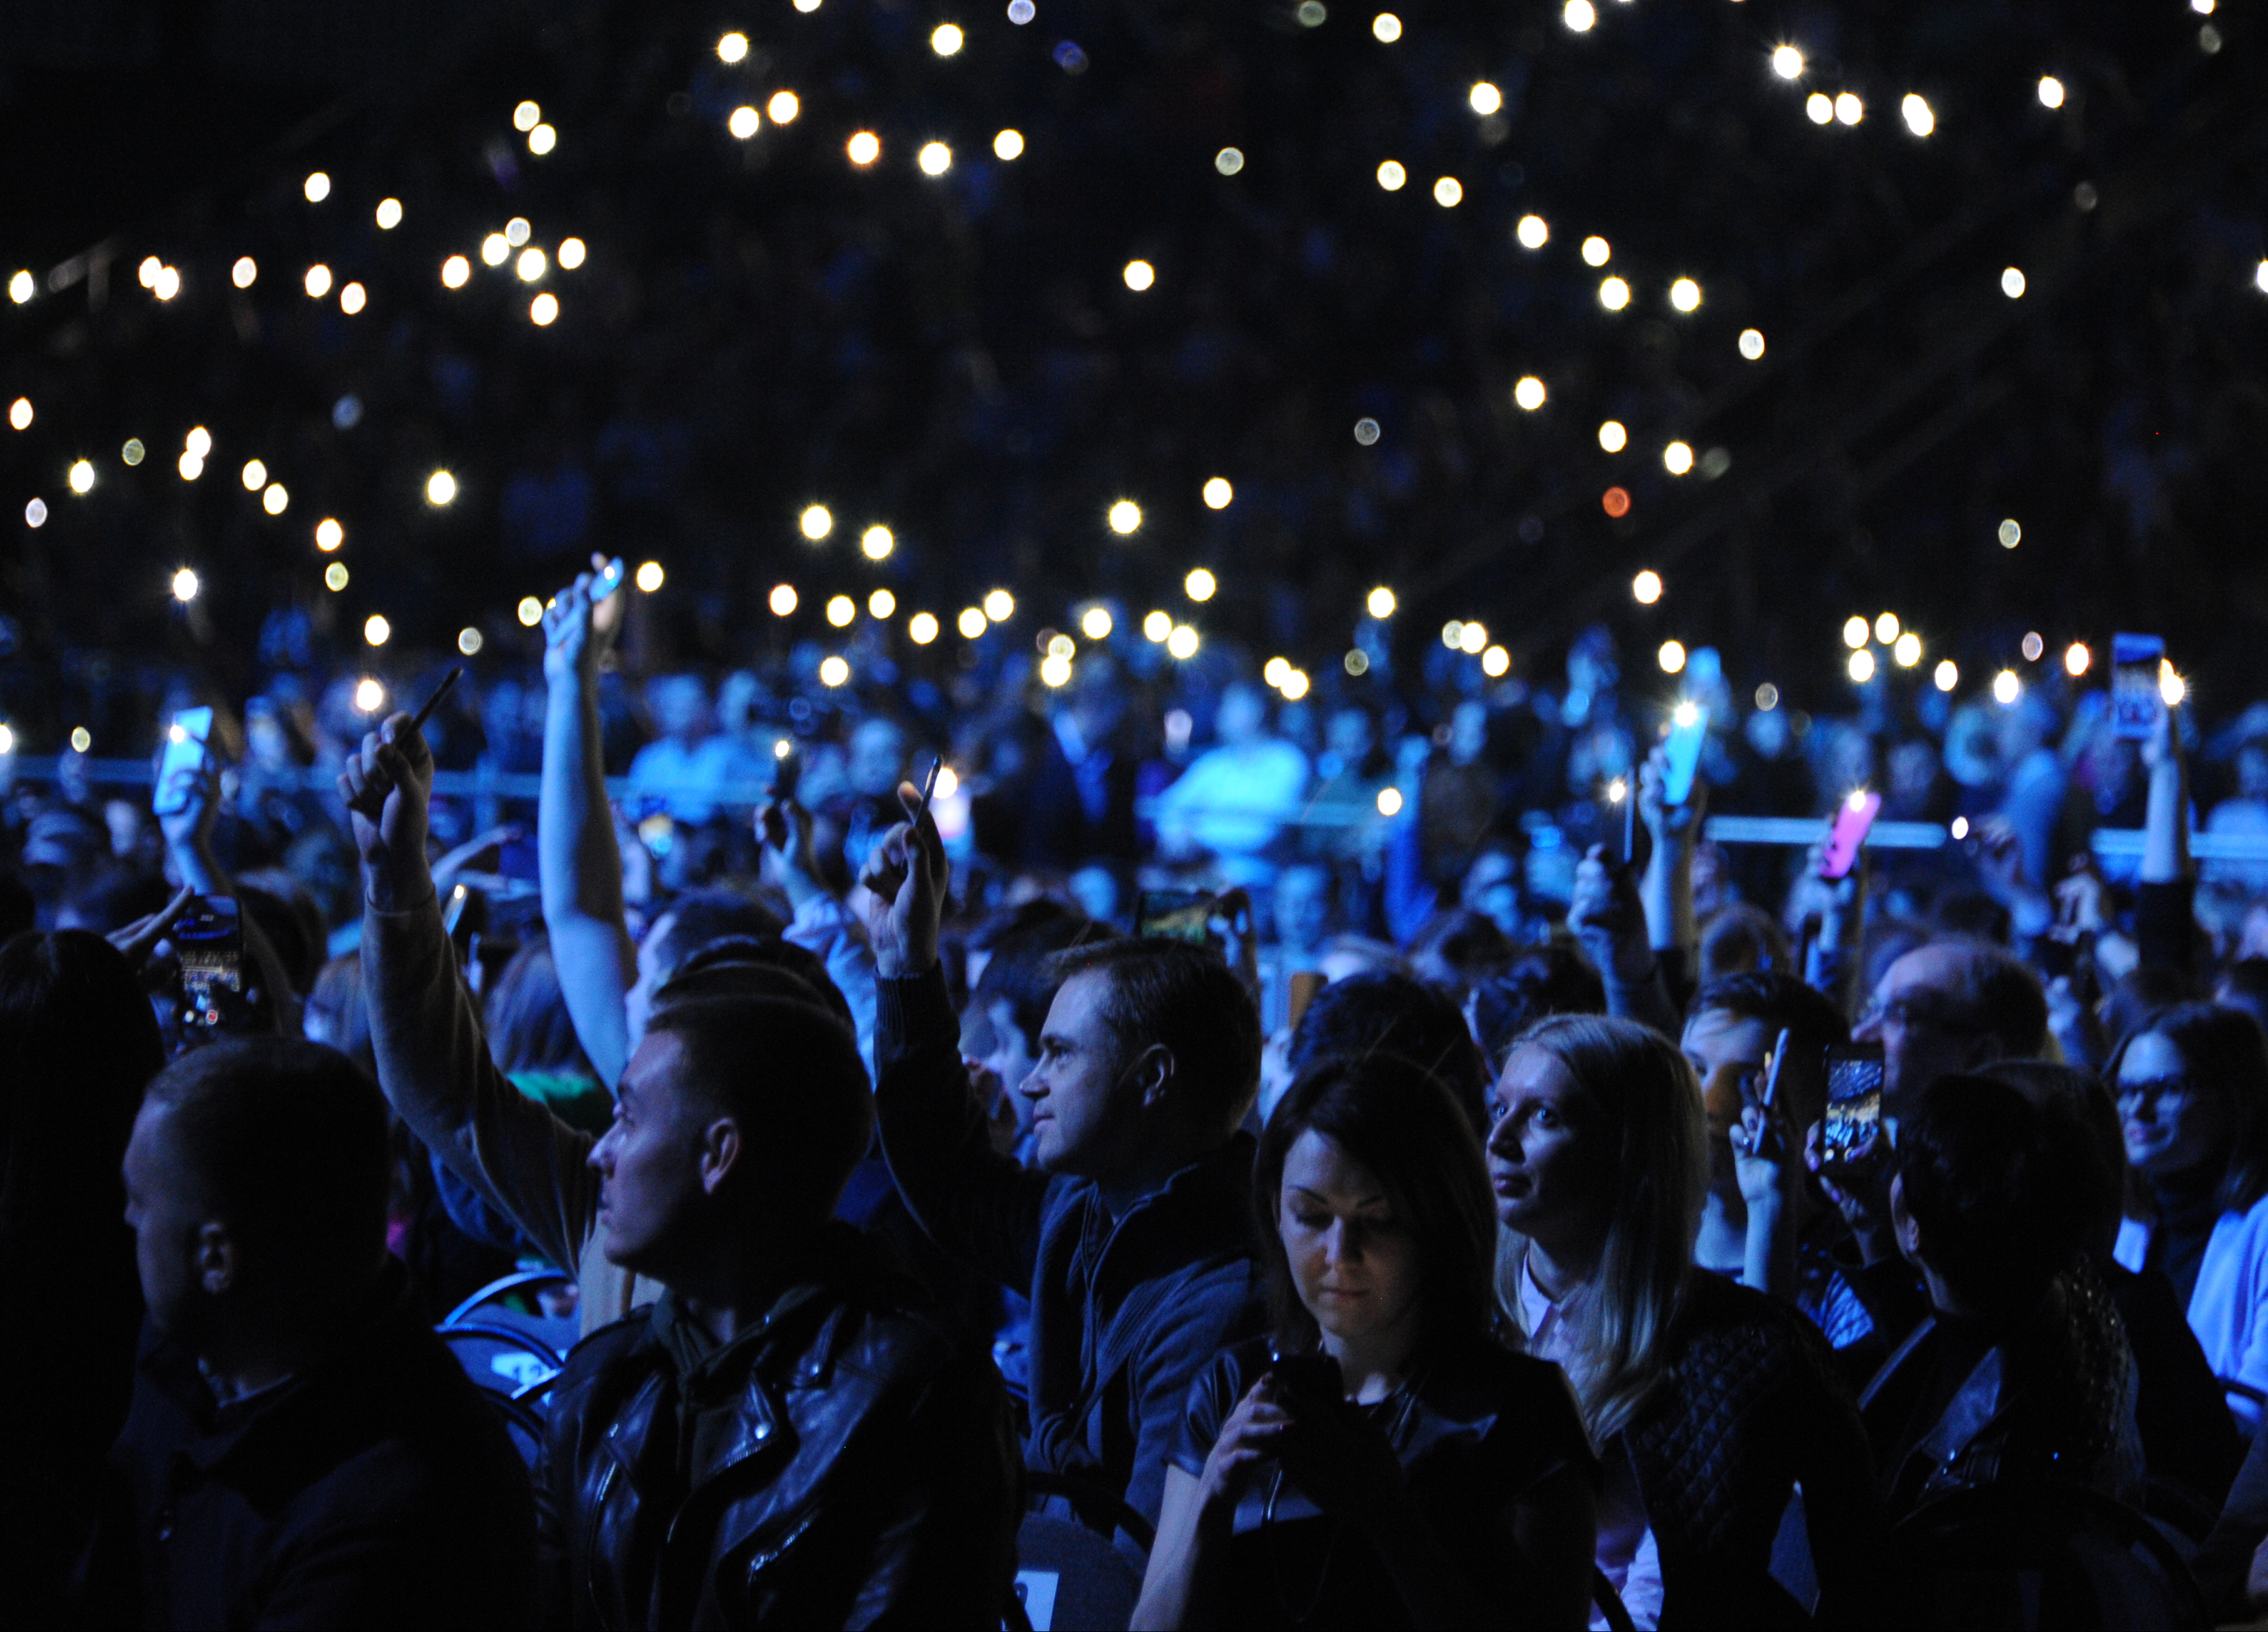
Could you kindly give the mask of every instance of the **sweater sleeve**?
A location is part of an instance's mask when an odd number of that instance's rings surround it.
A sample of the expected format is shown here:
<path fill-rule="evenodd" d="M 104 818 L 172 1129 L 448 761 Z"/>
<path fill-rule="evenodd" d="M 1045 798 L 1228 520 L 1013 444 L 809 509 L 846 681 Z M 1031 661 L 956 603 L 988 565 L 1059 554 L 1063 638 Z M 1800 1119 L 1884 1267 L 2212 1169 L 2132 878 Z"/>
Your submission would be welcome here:
<path fill-rule="evenodd" d="M 2139 883 L 2135 918 L 2137 949 L 2141 967 L 2169 969 L 2187 977 L 2194 973 L 2194 878 L 2185 878 L 2171 881 Z"/>
<path fill-rule="evenodd" d="M 1029 1290 L 1035 1269 L 1042 1209 L 1049 1180 L 993 1150 L 982 1111 L 959 1052 L 959 1033 L 940 967 L 919 975 L 876 981 L 877 1116 L 885 1158 L 901 1195 L 922 1227 L 941 1247 L 1019 1291 Z"/>
<path fill-rule="evenodd" d="M 599 1180 L 587 1161 L 595 1141 L 517 1091 L 490 1059 L 470 995 L 462 985 L 436 899 L 406 912 L 390 913 L 366 908 L 361 953 L 364 991 L 381 1089 L 406 1124 L 481 1198 L 508 1218 L 551 1262 L 572 1270 L 597 1227 Z"/>

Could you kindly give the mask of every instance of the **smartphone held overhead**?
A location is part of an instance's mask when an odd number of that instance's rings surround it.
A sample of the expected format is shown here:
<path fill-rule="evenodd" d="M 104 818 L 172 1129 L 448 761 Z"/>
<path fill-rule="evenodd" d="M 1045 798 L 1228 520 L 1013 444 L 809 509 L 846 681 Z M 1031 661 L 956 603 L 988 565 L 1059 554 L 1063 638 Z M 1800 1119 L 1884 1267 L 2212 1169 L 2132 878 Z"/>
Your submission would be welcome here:
<path fill-rule="evenodd" d="M 1818 872 L 1822 878 L 1832 881 L 1846 878 L 1857 864 L 1867 836 L 1884 804 L 1881 793 L 1861 789 L 1848 795 L 1836 812 L 1821 858 Z"/>
<path fill-rule="evenodd" d="M 156 776 L 154 812 L 161 816 L 177 813 L 189 803 L 195 778 L 203 768 L 214 722 L 214 710 L 208 706 L 177 711 L 168 725 Z"/>
<path fill-rule="evenodd" d="M 2166 706 L 2161 687 L 2165 659 L 2165 643 L 2161 636 L 2118 632 L 2113 637 L 2111 693 L 2111 715 L 2114 735 L 2131 740 L 2146 740 L 2154 733 L 2158 717 Z"/>
<path fill-rule="evenodd" d="M 1688 701 L 1678 703 L 1672 716 L 1672 726 L 1664 745 L 1665 763 L 1662 792 L 1663 804 L 1670 808 L 1683 805 L 1690 800 L 1709 728 L 1710 713 L 1705 705 Z"/>

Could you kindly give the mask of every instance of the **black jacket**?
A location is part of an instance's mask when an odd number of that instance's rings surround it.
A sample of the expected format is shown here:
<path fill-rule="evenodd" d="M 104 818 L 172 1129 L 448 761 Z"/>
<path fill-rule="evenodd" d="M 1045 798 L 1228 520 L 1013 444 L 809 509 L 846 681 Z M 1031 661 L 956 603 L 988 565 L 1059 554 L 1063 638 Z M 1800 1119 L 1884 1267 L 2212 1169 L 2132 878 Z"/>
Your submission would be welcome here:
<path fill-rule="evenodd" d="M 1154 1522 L 1192 1382 L 1221 1349 L 1264 1328 L 1251 1235 L 1250 1136 L 1241 1134 L 1114 1221 L 1092 1181 L 1030 1172 L 993 1150 L 959 1053 L 958 1031 L 940 969 L 918 977 L 878 980 L 876 1106 L 884 1150 L 901 1192 L 917 1220 L 940 1246 L 1032 1299 L 1029 1464 L 1101 1481 Z"/>
<path fill-rule="evenodd" d="M 146 1337 L 130 1415 L 111 1456 L 111 1490 L 80 1574 L 78 1619 L 99 1627 L 491 1627 L 528 1624 L 534 1608 L 534 1523 L 527 1474 L 497 1415 L 416 1313 L 404 1274 L 389 1261 L 384 1312 L 320 1364 L 261 1393 L 218 1408 L 190 1356 L 155 1334 Z"/>
<path fill-rule="evenodd" d="M 1632 1462 L 1661 1562 L 1664 1627 L 1802 1625 L 1802 1610 L 1769 1573 L 1774 1543 L 1794 1489 L 1800 1483 L 1823 1624 L 1868 1623 L 1885 1616 L 1888 1540 L 1864 1430 L 1822 1339 L 1808 1320 L 1764 1295 L 1713 1275 L 1697 1273 L 1675 1332 L 1668 1375 L 1619 1436 Z"/>
<path fill-rule="evenodd" d="M 579 1628 L 864 1627 L 882 1624 L 997 1627 L 1012 1587 L 1020 1496 L 1018 1466 L 1005 1392 L 986 1355 L 958 1352 L 940 1326 L 914 1308 L 913 1288 L 893 1275 L 873 1246 L 838 1224 L 756 1331 L 735 1341 L 731 1401 L 722 1422 L 688 1424 L 677 1362 L 659 1325 L 666 1311 L 640 1311 L 578 1344 L 554 1389 L 538 1494 L 548 1620 Z"/>

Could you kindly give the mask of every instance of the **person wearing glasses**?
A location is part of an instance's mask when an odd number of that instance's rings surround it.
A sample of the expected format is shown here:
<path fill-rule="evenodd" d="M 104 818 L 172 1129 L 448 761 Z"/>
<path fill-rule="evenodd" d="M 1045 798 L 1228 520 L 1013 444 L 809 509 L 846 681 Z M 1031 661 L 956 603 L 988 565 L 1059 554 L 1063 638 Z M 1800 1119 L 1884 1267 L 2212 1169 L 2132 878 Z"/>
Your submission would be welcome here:
<path fill-rule="evenodd" d="M 2138 1180 L 2139 1217 L 2128 1217 L 2122 1227 L 2116 1255 L 2129 1269 L 2161 1268 L 2169 1279 L 2243 1431 L 2257 1431 L 2268 1394 L 2268 1038 L 2249 1013 L 2206 1003 L 2188 1003 L 2162 1011 L 2121 1042 L 2107 1071 L 2117 1095 L 2127 1157 Z"/>
<path fill-rule="evenodd" d="M 1896 959 L 1884 973 L 1852 1033 L 1854 1041 L 1881 1043 L 1885 1055 L 1884 1116 L 1890 1120 L 1903 1115 L 1923 1090 L 1940 1077 L 1976 1072 L 2000 1060 L 2041 1057 L 2047 1041 L 2048 1008 L 2040 981 L 2024 964 L 1997 946 L 1980 941 L 1950 939 L 1925 945 Z"/>

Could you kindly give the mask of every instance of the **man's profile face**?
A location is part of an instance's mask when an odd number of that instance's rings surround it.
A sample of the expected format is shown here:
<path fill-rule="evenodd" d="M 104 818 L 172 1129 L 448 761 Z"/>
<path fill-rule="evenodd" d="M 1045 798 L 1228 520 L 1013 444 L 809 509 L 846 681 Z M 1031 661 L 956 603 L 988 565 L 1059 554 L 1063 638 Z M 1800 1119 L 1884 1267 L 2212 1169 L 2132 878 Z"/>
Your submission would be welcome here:
<path fill-rule="evenodd" d="M 636 1271 L 660 1275 L 676 1261 L 685 1242 L 697 1234 L 697 1220 L 706 1195 L 701 1175 L 701 1137 L 712 1115 L 698 1096 L 683 1085 L 684 1050 L 677 1037 L 665 1032 L 649 1034 L 637 1046 L 618 1084 L 615 1119 L 588 1158 L 602 1180 L 599 1219 L 608 1233 L 604 1251 L 609 1261 Z"/>
<path fill-rule="evenodd" d="M 1091 970 L 1074 975 L 1058 989 L 1042 1032 L 1040 1059 L 1018 1090 L 1031 1104 L 1037 1165 L 1044 1171 L 1094 1178 L 1107 1176 L 1126 1160 L 1136 1139 L 1140 1096 L 1122 1061 L 1120 1045 L 1106 1018 L 1111 983 L 1106 973 Z"/>
<path fill-rule="evenodd" d="M 172 1125 L 173 1113 L 165 1106 L 149 1103 L 138 1114 L 123 1162 L 127 1224 L 136 1232 L 137 1268 L 147 1312 L 158 1330 L 180 1336 L 194 1330 L 202 1295 L 195 1266 L 200 1231 L 210 1217 Z"/>
<path fill-rule="evenodd" d="M 1988 1061 L 1992 1052 L 1983 1040 L 1955 1026 L 1962 954 L 1956 947 L 1923 946 L 1899 957 L 1885 972 L 1853 1035 L 1854 1041 L 1880 1041 L 1885 1055 L 1885 1106 L 1902 1106 L 1941 1076 L 1962 1072 Z"/>

